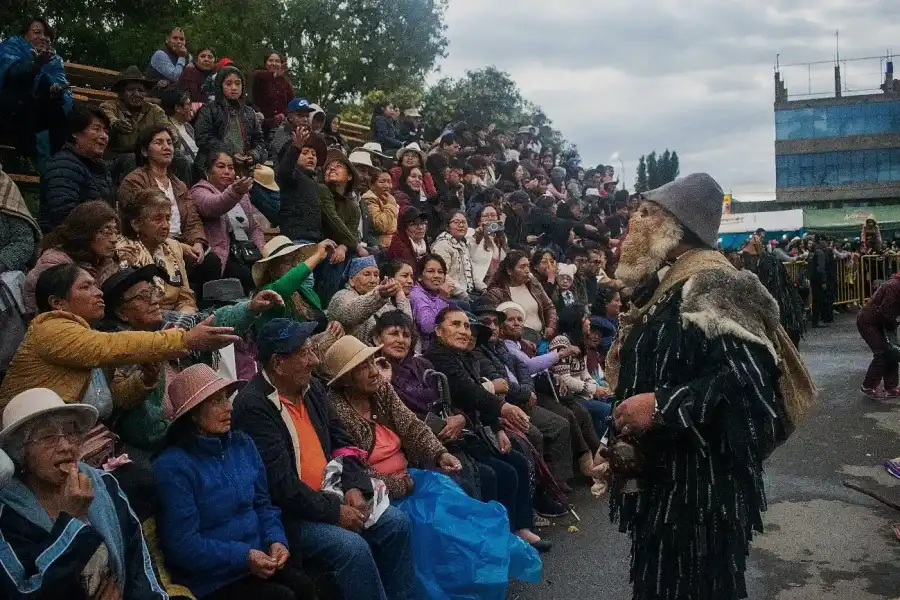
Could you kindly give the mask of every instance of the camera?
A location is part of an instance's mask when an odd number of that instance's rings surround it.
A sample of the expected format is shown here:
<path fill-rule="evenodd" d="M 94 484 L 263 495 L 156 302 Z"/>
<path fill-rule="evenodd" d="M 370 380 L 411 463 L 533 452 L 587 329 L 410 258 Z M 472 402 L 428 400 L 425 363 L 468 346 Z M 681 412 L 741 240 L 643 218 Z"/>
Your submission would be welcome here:
<path fill-rule="evenodd" d="M 485 224 L 484 229 L 486 233 L 497 233 L 503 229 L 503 224 L 499 221 L 492 221 Z"/>

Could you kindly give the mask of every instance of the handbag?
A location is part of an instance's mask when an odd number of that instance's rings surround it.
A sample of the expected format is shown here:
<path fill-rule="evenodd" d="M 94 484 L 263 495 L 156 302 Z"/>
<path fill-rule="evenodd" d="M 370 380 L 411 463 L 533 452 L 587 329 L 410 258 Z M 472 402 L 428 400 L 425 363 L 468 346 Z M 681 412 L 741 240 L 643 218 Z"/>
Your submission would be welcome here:
<path fill-rule="evenodd" d="M 118 439 L 115 433 L 114 433 L 102 423 L 99 423 L 87 432 L 87 433 L 81 448 L 82 452 L 80 460 L 97 469 L 102 469 L 104 463 L 115 454 L 115 445 Z"/>
<path fill-rule="evenodd" d="M 250 267 L 255 263 L 262 259 L 262 253 L 252 240 L 241 241 L 235 240 L 232 236 L 229 247 L 229 252 L 232 258 L 240 264 Z"/>

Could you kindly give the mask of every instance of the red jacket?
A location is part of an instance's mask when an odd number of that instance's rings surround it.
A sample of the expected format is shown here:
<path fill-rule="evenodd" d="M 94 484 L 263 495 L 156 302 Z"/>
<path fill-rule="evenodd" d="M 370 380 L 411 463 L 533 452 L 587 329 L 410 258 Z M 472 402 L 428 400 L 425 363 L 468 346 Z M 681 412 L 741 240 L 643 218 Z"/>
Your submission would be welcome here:
<path fill-rule="evenodd" d="M 252 88 L 252 98 L 255 108 L 264 115 L 263 130 L 271 129 L 278 125 L 275 119 L 276 114 L 285 114 L 289 103 L 295 96 L 295 91 L 290 81 L 284 76 L 276 78 L 272 72 L 265 70 L 256 70 L 254 74 Z"/>
<path fill-rule="evenodd" d="M 896 273 L 876 290 L 873 295 L 860 311 L 858 317 L 859 324 L 870 325 L 892 331 L 897 329 L 897 320 L 900 315 L 900 273 Z"/>

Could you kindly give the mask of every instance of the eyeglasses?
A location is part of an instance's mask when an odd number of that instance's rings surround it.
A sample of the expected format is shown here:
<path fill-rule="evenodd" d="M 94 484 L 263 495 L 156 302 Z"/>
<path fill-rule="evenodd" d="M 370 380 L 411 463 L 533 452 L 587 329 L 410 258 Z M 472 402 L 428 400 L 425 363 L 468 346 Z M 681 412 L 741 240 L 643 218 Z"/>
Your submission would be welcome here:
<path fill-rule="evenodd" d="M 117 227 L 113 226 L 108 226 L 98 230 L 97 234 L 106 237 L 118 237 L 119 231 Z"/>
<path fill-rule="evenodd" d="M 155 300 L 157 300 L 163 296 L 162 290 L 155 287 L 146 289 L 127 298 L 123 298 L 123 302 L 129 302 L 136 299 L 139 299 L 147 304 L 151 304 Z"/>
<path fill-rule="evenodd" d="M 467 220 L 457 219 L 456 219 L 449 221 L 450 226 L 451 225 L 456 225 L 467 226 L 468 223 Z"/>
<path fill-rule="evenodd" d="M 84 441 L 85 433 L 76 424 L 71 425 L 60 430 L 39 432 L 33 437 L 27 440 L 27 443 L 40 445 L 46 448 L 56 448 L 64 438 L 72 445 L 79 445 Z"/>

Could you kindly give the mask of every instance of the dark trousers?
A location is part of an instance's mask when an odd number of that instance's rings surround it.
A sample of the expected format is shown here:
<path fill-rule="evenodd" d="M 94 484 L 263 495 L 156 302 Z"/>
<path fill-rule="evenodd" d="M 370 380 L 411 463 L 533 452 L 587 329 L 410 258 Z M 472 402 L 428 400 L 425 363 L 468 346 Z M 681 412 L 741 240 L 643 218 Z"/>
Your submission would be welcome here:
<path fill-rule="evenodd" d="M 313 582 L 301 571 L 289 563 L 267 580 L 263 580 L 252 575 L 227 585 L 202 598 L 201 600 L 314 600 L 316 596 Z"/>
<path fill-rule="evenodd" d="M 600 442 L 595 430 L 590 412 L 571 398 L 563 398 L 559 401 L 550 396 L 538 394 L 538 405 L 554 413 L 567 419 L 570 425 L 570 434 L 572 457 L 577 458 L 587 452 L 594 453 L 599 446 Z"/>
<path fill-rule="evenodd" d="M 891 390 L 898 387 L 900 380 L 900 364 L 892 358 L 889 348 L 885 330 L 877 325 L 869 323 L 863 314 L 857 321 L 858 329 L 863 339 L 873 352 L 873 356 L 861 386 L 868 389 L 875 389 L 883 380 L 885 390 Z"/>
<path fill-rule="evenodd" d="M 573 476 L 571 448 L 571 432 L 569 423 L 566 418 L 540 406 L 532 406 L 524 408 L 531 419 L 531 425 L 526 433 L 529 440 L 545 460 L 554 479 L 559 482 L 564 482 Z"/>
<path fill-rule="evenodd" d="M 207 252 L 200 264 L 193 264 L 186 262 L 187 275 L 189 284 L 195 295 L 196 301 L 202 300 L 203 292 L 203 286 L 206 282 L 221 279 L 222 277 L 222 263 L 218 256 L 212 252 Z"/>
<path fill-rule="evenodd" d="M 811 321 L 814 326 L 822 322 L 830 322 L 833 320 L 831 314 L 831 305 L 828 299 L 828 293 L 821 282 L 815 281 L 811 281 Z"/>
<path fill-rule="evenodd" d="M 512 531 L 532 528 L 534 523 L 532 507 L 533 493 L 531 486 L 529 464 L 525 456 L 514 450 L 507 454 L 485 453 L 476 458 L 480 477 L 482 493 L 482 501 L 487 502 L 495 500 L 501 503 L 507 510 Z"/>
<path fill-rule="evenodd" d="M 224 268 L 221 278 L 225 279 L 230 278 L 235 278 L 240 280 L 244 293 L 248 296 L 255 287 L 252 275 L 251 268 L 237 261 L 234 257 L 229 254 L 227 261 Z"/>
<path fill-rule="evenodd" d="M 3 123 L 0 123 L 0 131 L 10 134 L 19 153 L 31 157 L 35 156 L 38 150 L 36 135 L 40 132 L 47 131 L 49 136 L 49 148 L 46 149 L 51 155 L 61 149 L 67 139 L 67 118 L 61 102 L 42 94 L 35 98 L 17 89 L 0 91 L 0 113 L 4 116 Z"/>

